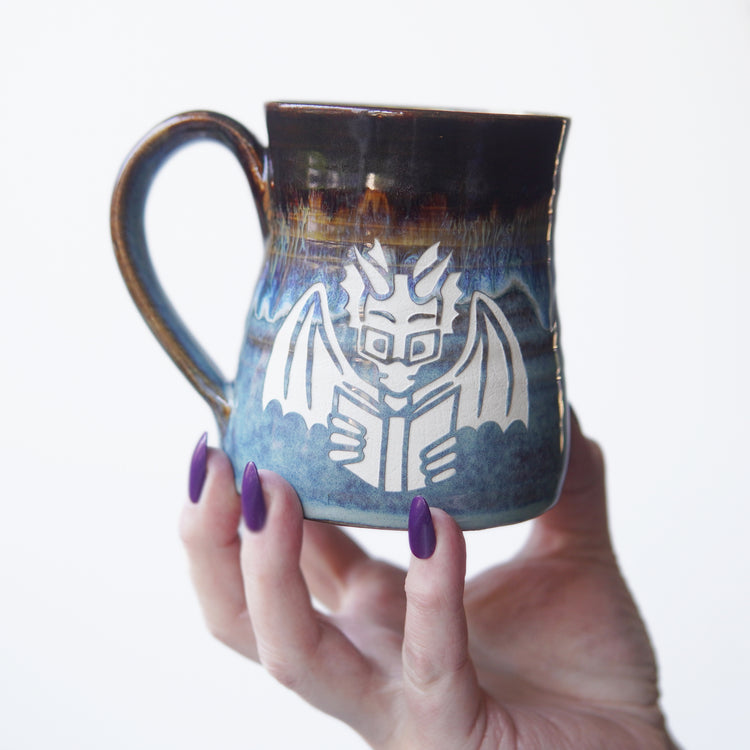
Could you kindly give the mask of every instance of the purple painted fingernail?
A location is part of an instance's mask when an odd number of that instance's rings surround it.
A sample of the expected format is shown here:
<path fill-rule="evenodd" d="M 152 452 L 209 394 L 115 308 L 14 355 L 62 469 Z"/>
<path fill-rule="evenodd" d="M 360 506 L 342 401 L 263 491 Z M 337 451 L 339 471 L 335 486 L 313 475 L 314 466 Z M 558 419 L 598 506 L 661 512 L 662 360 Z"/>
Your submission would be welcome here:
<path fill-rule="evenodd" d="M 266 506 L 256 466 L 253 462 L 249 462 L 245 468 L 242 481 L 241 494 L 241 504 L 243 517 L 246 525 L 251 531 L 258 532 L 263 528 L 266 518 Z"/>
<path fill-rule="evenodd" d="M 408 523 L 408 530 L 409 542 L 412 553 L 419 559 L 427 559 L 434 553 L 436 545 L 436 538 L 434 526 L 428 504 L 422 496 L 415 496 L 411 504 Z"/>
<path fill-rule="evenodd" d="M 189 497 L 192 503 L 198 503 L 206 476 L 207 460 L 207 433 L 204 432 L 197 444 L 192 457 L 189 476 Z"/>

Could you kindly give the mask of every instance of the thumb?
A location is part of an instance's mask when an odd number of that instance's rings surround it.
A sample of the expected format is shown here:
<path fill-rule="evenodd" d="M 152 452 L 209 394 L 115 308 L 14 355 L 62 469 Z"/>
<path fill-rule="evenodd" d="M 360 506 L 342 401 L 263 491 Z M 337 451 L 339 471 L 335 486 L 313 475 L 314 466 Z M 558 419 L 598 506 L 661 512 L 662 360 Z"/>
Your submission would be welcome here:
<path fill-rule="evenodd" d="M 603 455 L 599 445 L 584 435 L 575 413 L 570 411 L 570 454 L 567 472 L 557 505 L 535 520 L 525 552 L 543 552 L 551 549 L 572 548 L 594 552 L 612 553 L 609 533 L 606 500 L 605 471 Z"/>
<path fill-rule="evenodd" d="M 484 730 L 484 708 L 483 697 L 469 653 L 467 623 L 463 603 L 466 551 L 463 535 L 454 520 L 442 510 L 430 510 L 423 498 L 418 497 L 413 500 L 409 523 L 410 542 L 416 555 L 412 558 L 405 585 L 407 601 L 402 658 L 405 697 L 408 719 L 409 747 L 452 748 L 462 746 L 474 735 L 481 737 Z"/>

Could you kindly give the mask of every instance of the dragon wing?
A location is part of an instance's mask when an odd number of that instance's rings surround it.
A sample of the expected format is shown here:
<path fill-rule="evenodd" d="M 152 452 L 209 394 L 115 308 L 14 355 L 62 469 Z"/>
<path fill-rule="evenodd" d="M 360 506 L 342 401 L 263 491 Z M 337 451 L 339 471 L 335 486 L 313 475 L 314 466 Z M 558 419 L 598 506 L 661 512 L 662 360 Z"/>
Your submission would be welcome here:
<path fill-rule="evenodd" d="M 471 297 L 469 324 L 465 346 L 455 366 L 432 386 L 450 382 L 461 387 L 458 403 L 457 428 L 470 427 L 476 429 L 486 421 L 495 421 L 504 432 L 516 419 L 528 426 L 529 401 L 528 396 L 528 378 L 518 340 L 507 318 L 493 299 L 481 292 L 475 292 Z"/>
<path fill-rule="evenodd" d="M 264 381 L 262 404 L 264 409 L 273 400 L 279 401 L 283 414 L 294 413 L 301 415 L 309 429 L 315 424 L 327 425 L 335 387 L 345 382 L 368 392 L 374 388 L 355 372 L 347 360 L 336 337 L 327 302 L 327 294 L 324 284 L 318 283 L 310 287 L 291 309 L 278 332 L 271 351 Z"/>

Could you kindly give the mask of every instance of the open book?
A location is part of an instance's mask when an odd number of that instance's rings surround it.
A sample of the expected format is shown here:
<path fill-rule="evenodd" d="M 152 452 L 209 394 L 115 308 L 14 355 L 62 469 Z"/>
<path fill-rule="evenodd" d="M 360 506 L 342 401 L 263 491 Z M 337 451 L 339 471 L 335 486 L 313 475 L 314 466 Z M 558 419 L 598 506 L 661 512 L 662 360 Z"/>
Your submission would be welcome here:
<path fill-rule="evenodd" d="M 428 452 L 455 433 L 460 388 L 448 386 L 430 394 L 415 405 L 406 398 L 400 409 L 395 409 L 382 402 L 376 402 L 345 386 L 335 388 L 331 418 L 338 418 L 364 432 L 363 443 L 355 458 L 344 462 L 345 467 L 370 485 L 391 492 L 418 490 L 426 486 L 425 457 Z"/>

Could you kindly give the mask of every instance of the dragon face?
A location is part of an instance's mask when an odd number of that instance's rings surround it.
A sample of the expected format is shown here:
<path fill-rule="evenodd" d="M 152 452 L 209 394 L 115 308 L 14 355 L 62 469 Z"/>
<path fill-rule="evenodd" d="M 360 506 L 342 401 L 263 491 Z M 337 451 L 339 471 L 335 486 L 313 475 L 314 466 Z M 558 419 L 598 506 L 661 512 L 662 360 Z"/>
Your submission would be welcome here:
<path fill-rule="evenodd" d="M 380 385 L 393 394 L 404 394 L 414 387 L 416 374 L 422 366 L 440 358 L 443 335 L 451 333 L 456 315 L 455 305 L 461 293 L 457 284 L 458 273 L 445 273 L 451 254 L 441 260 L 437 258 L 438 243 L 430 247 L 416 260 L 410 273 L 390 273 L 381 245 L 376 241 L 366 257 L 353 247 L 357 263 L 346 265 L 346 276 L 341 285 L 348 294 L 349 325 L 357 330 L 357 350 L 359 355 L 375 364 L 378 370 Z"/>

